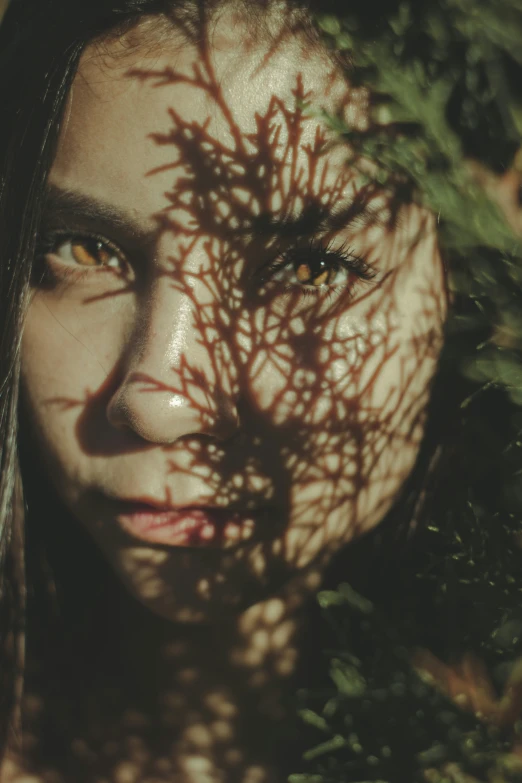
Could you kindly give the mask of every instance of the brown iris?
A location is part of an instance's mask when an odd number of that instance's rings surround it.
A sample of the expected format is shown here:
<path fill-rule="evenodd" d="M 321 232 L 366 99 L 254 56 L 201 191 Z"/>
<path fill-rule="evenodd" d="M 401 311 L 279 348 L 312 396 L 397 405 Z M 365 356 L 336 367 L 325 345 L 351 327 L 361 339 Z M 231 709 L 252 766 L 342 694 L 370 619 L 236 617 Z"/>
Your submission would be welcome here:
<path fill-rule="evenodd" d="M 115 254 L 103 242 L 97 239 L 82 238 L 71 242 L 71 252 L 74 259 L 79 265 L 88 266 L 107 266 Z"/>
<path fill-rule="evenodd" d="M 294 262 L 294 270 L 297 278 L 300 283 L 317 287 L 331 284 L 335 278 L 337 270 L 330 259 L 328 262 L 325 258 L 311 258 L 305 261 L 301 260 Z"/>

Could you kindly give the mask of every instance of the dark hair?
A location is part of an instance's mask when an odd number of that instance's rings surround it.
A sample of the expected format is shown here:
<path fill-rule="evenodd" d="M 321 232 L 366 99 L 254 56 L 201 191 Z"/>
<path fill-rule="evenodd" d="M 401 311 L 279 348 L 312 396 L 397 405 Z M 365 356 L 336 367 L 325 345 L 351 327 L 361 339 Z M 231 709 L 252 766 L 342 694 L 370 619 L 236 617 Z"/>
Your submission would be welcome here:
<path fill-rule="evenodd" d="M 48 175 L 54 156 L 67 97 L 86 43 L 128 30 L 143 16 L 163 15 L 176 24 L 187 37 L 197 37 L 200 23 L 226 3 L 232 3 L 245 10 L 255 25 L 273 2 L 269 0 L 178 0 L 93 0 L 81 4 L 67 0 L 13 0 L 0 27 L 0 103 L 4 120 L 0 124 L 0 530 L 0 566 L 2 574 L 1 613 L 2 631 L 3 658 L 0 662 L 3 680 L 0 684 L 0 748 L 5 745 L 21 682 L 23 658 L 22 650 L 25 590 L 23 561 L 24 505 L 20 464 L 18 407 L 20 370 L 20 343 L 29 292 L 33 260 Z M 402 495 L 401 518 L 410 519 L 418 504 L 419 488 L 430 465 L 438 432 L 428 433 L 425 449 Z M 311 32 L 312 2 L 288 0 L 287 5 L 291 17 Z"/>
<path fill-rule="evenodd" d="M 2 259 L 0 266 L 0 390 L 0 554 L 2 565 L 2 677 L 0 742 L 4 744 L 21 674 L 24 579 L 23 572 L 23 512 L 22 489 L 19 467 L 17 414 L 20 371 L 20 344 L 36 235 L 47 174 L 53 156 L 62 108 L 80 51 L 80 45 L 59 46 L 64 39 L 62 28 L 56 28 L 56 42 L 38 33 L 45 12 L 53 13 L 50 3 L 15 3 L 10 6 L 0 30 L 0 65 L 3 76 L 0 91 L 5 120 L 0 130 L 0 255 Z"/>
<path fill-rule="evenodd" d="M 48 175 L 54 156 L 67 97 L 83 50 L 89 42 L 112 35 L 121 35 L 145 16 L 162 16 L 179 28 L 185 37 L 197 38 L 202 23 L 228 2 L 246 11 L 246 17 L 256 29 L 273 0 L 167 0 L 90 0 L 84 3 L 72 3 L 68 0 L 12 0 L 0 26 L 0 102 L 3 119 L 0 125 L 0 560 L 1 583 L 0 620 L 2 624 L 0 695 L 0 748 L 5 746 L 23 678 L 24 606 L 25 586 L 24 563 L 24 519 L 25 513 L 20 465 L 20 424 L 18 420 L 20 373 L 20 344 L 31 279 L 32 266 Z M 289 18 L 310 19 L 307 9 L 308 3 L 288 1 Z"/>

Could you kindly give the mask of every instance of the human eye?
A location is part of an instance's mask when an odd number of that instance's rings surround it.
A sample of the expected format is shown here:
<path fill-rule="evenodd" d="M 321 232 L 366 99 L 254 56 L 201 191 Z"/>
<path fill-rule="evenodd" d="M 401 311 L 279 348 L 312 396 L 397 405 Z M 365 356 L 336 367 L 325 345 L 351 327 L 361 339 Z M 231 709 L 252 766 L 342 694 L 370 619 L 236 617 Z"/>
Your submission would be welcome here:
<path fill-rule="evenodd" d="M 356 254 L 345 244 L 337 247 L 332 243 L 325 244 L 322 240 L 314 239 L 305 246 L 296 246 L 286 250 L 273 262 L 265 266 L 260 272 L 263 283 L 281 287 L 284 292 L 295 292 L 305 295 L 318 296 L 324 294 L 331 294 L 337 291 L 346 290 L 353 294 L 356 284 L 361 281 L 370 282 L 376 275 L 376 270 L 362 257 Z"/>
<path fill-rule="evenodd" d="M 129 263 L 124 253 L 116 244 L 104 237 L 98 235 L 86 233 L 74 233 L 63 231 L 49 231 L 40 236 L 37 247 L 37 257 L 41 259 L 46 258 L 51 258 L 53 263 L 66 267 L 86 270 L 107 269 L 121 273 L 129 273 Z"/>

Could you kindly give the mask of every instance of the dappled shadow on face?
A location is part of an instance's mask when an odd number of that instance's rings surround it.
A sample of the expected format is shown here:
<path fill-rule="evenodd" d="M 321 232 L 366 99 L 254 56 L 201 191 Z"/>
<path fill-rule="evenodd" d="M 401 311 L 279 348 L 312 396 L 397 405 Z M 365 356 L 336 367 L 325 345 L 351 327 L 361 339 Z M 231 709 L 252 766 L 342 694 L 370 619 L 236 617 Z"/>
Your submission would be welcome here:
<path fill-rule="evenodd" d="M 92 531 L 134 593 L 163 614 L 178 620 L 203 619 L 206 605 L 244 607 L 285 585 L 300 569 L 325 561 L 355 534 L 374 525 L 389 508 L 413 463 L 421 436 L 427 390 L 439 350 L 442 314 L 441 273 L 430 218 L 411 207 L 398 208 L 390 194 L 361 179 L 365 161 L 342 165 L 348 153 L 308 111 L 303 75 L 297 74 L 291 102 L 273 94 L 264 110 L 253 115 L 250 127 L 236 118 L 204 47 L 191 73 L 170 68 L 128 71 L 127 77 L 164 94 L 170 129 L 158 134 L 152 126 L 145 143 L 168 149 L 168 163 L 146 173 L 146 187 L 154 187 L 157 176 L 173 175 L 163 209 L 154 216 L 162 253 L 141 284 L 148 300 L 120 360 L 98 390 L 87 392 L 84 400 L 49 399 L 48 405 L 58 411 L 77 406 L 76 438 L 85 456 L 109 458 L 133 475 L 134 461 L 140 458 L 141 490 L 125 494 L 147 496 L 147 476 L 164 476 L 160 497 L 165 506 L 197 506 L 204 487 L 205 503 L 226 513 L 252 512 L 253 523 L 210 530 L 208 546 L 197 551 L 163 540 L 148 547 L 135 545 L 114 523 L 115 509 L 89 489 L 85 506 L 100 515 Z M 168 306 L 172 315 L 166 327 L 175 330 L 181 318 L 190 323 L 190 341 L 174 351 L 176 359 L 155 363 L 146 357 L 154 311 Z M 170 104 L 169 91 L 181 83 L 204 95 L 210 111 L 204 121 Z M 180 596 L 194 596 L 194 604 L 186 609 Z M 342 100 L 351 101 L 348 87 Z"/>
<path fill-rule="evenodd" d="M 117 565 L 133 591 L 164 614 L 180 619 L 196 619 L 207 605 L 243 607 L 280 588 L 303 568 L 326 559 L 353 535 L 374 525 L 389 508 L 414 460 L 421 435 L 428 386 L 438 354 L 442 316 L 441 272 L 430 218 L 411 208 L 397 209 L 392 197 L 358 175 L 365 162 L 345 167 L 346 149 L 334 143 L 322 124 L 308 115 L 303 75 L 297 73 L 292 103 L 272 94 L 264 111 L 255 113 L 251 127 L 236 118 L 204 49 L 190 74 L 172 69 L 132 70 L 126 75 L 164 93 L 170 128 L 160 134 L 152 129 L 146 142 L 168 149 L 168 163 L 146 173 L 149 188 L 168 171 L 173 176 L 163 210 L 155 215 L 164 254 L 154 268 L 149 288 L 173 306 L 172 321 L 189 318 L 191 339 L 164 371 L 148 361 L 143 347 L 126 353 L 107 384 L 89 399 L 78 420 L 78 438 L 85 453 L 118 455 L 118 437 L 121 458 L 135 450 L 149 451 L 151 465 L 164 472 L 164 505 L 192 506 L 191 486 L 204 487 L 208 504 L 229 511 L 271 512 L 228 537 L 215 530 L 215 547 L 189 551 L 122 546 Z M 210 109 L 204 121 L 170 105 L 169 91 L 181 83 L 204 95 Z M 95 533 L 106 550 L 116 537 L 105 520 Z M 180 593 L 197 596 L 192 609 L 180 610 Z M 157 425 L 153 412 L 168 403 L 170 413 Z M 100 425 L 108 407 L 119 429 Z"/>
<path fill-rule="evenodd" d="M 431 218 L 410 206 L 396 207 L 392 195 L 361 179 L 365 161 L 342 165 L 347 154 L 306 111 L 307 94 L 301 74 L 297 76 L 291 104 L 274 94 L 247 133 L 233 113 L 205 49 L 191 75 L 173 70 L 131 70 L 127 76 L 164 92 L 170 128 L 160 134 L 152 126 L 145 142 L 169 149 L 170 163 L 147 173 L 147 188 L 168 171 L 173 177 L 163 210 L 155 215 L 163 255 L 155 260 L 142 290 L 149 296 L 120 360 L 100 387 L 77 400 L 57 398 L 47 400 L 50 411 L 77 416 L 75 435 L 84 455 L 105 461 L 115 485 L 85 490 L 79 515 L 129 590 L 147 606 L 172 621 L 218 623 L 224 617 L 260 603 L 247 648 L 236 655 L 240 681 L 257 704 L 271 675 L 289 676 L 296 660 L 285 652 L 291 632 L 292 590 L 311 593 L 333 554 L 354 537 L 378 523 L 394 501 L 415 460 L 422 434 L 429 385 L 439 353 L 444 305 L 442 277 Z M 163 702 L 154 721 L 131 709 L 122 719 L 73 749 L 73 756 L 115 781 L 164 779 L 193 763 L 228 771 L 220 780 L 271 781 L 245 759 L 241 704 L 213 689 L 191 647 L 180 643 L 163 651 L 175 664 L 177 682 L 163 689 Z M 117 524 L 117 495 L 147 496 L 149 484 L 166 507 L 193 507 L 202 497 L 222 518 L 202 547 L 199 533 L 190 541 L 138 541 Z M 155 366 L 145 343 L 154 339 L 149 322 L 169 302 L 173 330 L 182 315 L 189 325 L 174 357 Z M 182 82 L 207 96 L 210 119 L 199 122 L 169 103 L 169 90 Z M 267 733 L 251 743 L 253 759 L 267 744 Z M 259 726 L 278 725 L 269 704 Z M 231 647 L 215 665 L 230 666 L 235 656 Z M 286 596 L 277 612 L 268 599 L 277 594 Z M 250 519 L 250 524 L 225 524 L 237 515 Z M 211 774 L 202 767 L 193 779 Z M 125 485 L 124 475 L 140 476 Z"/>

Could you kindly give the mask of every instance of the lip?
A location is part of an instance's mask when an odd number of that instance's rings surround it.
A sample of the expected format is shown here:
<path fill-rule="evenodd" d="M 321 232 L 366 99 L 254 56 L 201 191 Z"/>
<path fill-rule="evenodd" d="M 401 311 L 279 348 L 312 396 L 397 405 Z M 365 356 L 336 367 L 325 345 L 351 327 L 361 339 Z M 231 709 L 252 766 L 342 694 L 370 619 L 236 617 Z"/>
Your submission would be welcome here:
<path fill-rule="evenodd" d="M 239 510 L 200 505 L 179 507 L 165 506 L 148 500 L 144 502 L 141 498 L 137 501 L 118 501 L 115 517 L 118 524 L 132 537 L 145 542 L 179 547 L 228 549 L 249 542 L 258 532 L 260 518 L 266 514 L 267 509 L 237 511 Z"/>

